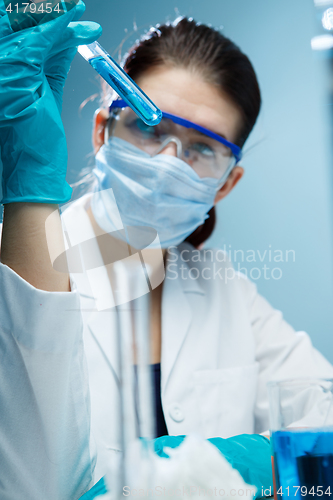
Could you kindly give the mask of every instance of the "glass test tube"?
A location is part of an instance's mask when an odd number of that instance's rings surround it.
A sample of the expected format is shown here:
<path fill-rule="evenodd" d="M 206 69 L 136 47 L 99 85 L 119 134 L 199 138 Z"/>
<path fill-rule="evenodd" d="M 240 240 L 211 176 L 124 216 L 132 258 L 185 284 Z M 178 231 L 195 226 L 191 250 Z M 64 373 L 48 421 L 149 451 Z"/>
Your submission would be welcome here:
<path fill-rule="evenodd" d="M 139 439 L 142 443 L 140 465 L 138 462 L 137 467 L 142 467 L 141 473 L 146 475 L 146 479 L 150 485 L 153 477 L 153 464 L 151 460 L 152 440 L 155 436 L 156 425 L 153 398 L 153 384 L 150 363 L 150 334 L 149 330 L 150 306 L 150 294 L 141 295 L 142 285 L 142 280 L 146 280 L 141 264 L 119 261 L 113 265 L 114 281 L 114 292 L 118 327 L 117 331 L 118 356 L 120 380 L 120 407 L 122 452 L 122 458 L 118 468 L 118 486 L 115 492 L 115 499 L 124 486 L 131 482 L 130 472 L 132 466 L 129 451 L 134 441 Z"/>
<path fill-rule="evenodd" d="M 101 46 L 97 41 L 91 44 L 79 46 L 78 51 L 91 65 L 99 74 L 117 93 L 147 125 L 156 125 L 161 121 L 162 115 L 161 111 L 115 61 L 111 57 Z"/>

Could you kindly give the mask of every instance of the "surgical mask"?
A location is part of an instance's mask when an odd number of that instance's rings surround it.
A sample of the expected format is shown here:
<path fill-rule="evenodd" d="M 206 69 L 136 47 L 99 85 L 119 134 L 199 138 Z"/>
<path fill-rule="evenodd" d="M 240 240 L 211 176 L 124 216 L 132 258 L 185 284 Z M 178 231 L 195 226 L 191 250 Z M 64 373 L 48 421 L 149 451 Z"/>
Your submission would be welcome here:
<path fill-rule="evenodd" d="M 153 157 L 126 141 L 117 137 L 112 137 L 107 143 L 102 146 L 96 156 L 96 166 L 93 171 L 98 181 L 98 191 L 94 196 L 92 202 L 92 211 L 97 222 L 104 231 L 109 232 L 119 231 L 119 214 L 123 226 L 142 226 L 155 229 L 158 233 L 160 246 L 156 240 L 153 246 L 165 248 L 179 244 L 187 238 L 190 234 L 208 218 L 207 214 L 214 204 L 215 196 L 221 184 L 219 180 L 212 178 L 200 178 L 188 164 L 174 156 L 159 154 Z M 112 201 L 109 194 L 111 187 L 119 212 L 112 210 Z"/>

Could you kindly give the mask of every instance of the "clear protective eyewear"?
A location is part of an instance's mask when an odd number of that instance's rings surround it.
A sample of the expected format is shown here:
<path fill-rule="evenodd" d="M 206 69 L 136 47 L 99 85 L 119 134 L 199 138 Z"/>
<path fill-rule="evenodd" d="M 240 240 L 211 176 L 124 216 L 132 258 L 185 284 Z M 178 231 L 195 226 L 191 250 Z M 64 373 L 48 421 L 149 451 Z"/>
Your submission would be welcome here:
<path fill-rule="evenodd" d="M 201 126 L 170 113 L 162 112 L 163 117 L 160 123 L 154 126 L 146 125 L 128 106 L 125 101 L 119 99 L 113 102 L 109 108 L 111 115 L 111 124 L 109 130 L 109 137 L 115 136 L 125 140 L 152 156 L 159 154 L 170 144 L 174 144 L 177 156 L 191 166 L 200 178 L 209 177 L 225 181 L 232 169 L 241 159 L 242 155 L 241 148 L 227 140 L 223 137 Z"/>

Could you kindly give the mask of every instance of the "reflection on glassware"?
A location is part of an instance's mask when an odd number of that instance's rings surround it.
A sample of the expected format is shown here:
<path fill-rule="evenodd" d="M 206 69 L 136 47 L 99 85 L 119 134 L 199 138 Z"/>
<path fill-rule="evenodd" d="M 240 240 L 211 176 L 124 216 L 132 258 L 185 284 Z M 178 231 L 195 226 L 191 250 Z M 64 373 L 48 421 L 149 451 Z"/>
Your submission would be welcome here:
<path fill-rule="evenodd" d="M 141 262 L 136 262 L 130 258 L 116 262 L 113 267 L 113 293 L 115 297 L 117 324 L 117 355 L 119 366 L 119 391 L 120 401 L 119 416 L 122 453 L 109 476 L 113 498 L 117 499 L 121 498 L 124 486 L 130 484 L 131 466 L 131 451 L 139 439 L 142 446 L 138 449 L 137 466 L 144 467 L 147 472 L 147 480 L 151 482 L 153 475 L 153 464 L 151 458 L 152 440 L 155 436 L 156 421 L 153 406 L 153 390 L 152 375 L 150 363 L 150 331 L 149 327 L 150 309 L 150 294 L 142 293 L 142 281 L 146 282 L 147 277 L 143 275 Z M 146 273 L 149 275 L 150 270 L 145 266 Z M 133 296 L 137 297 L 133 301 Z"/>
<path fill-rule="evenodd" d="M 332 30 L 333 28 L 333 8 L 330 8 L 324 11 L 322 18 L 322 23 L 323 27 L 327 30 Z"/>
<path fill-rule="evenodd" d="M 320 35 L 316 36 L 311 39 L 311 48 L 314 50 L 328 50 L 333 48 L 333 36 L 328 34 L 324 34 L 326 35 Z"/>
<path fill-rule="evenodd" d="M 314 3 L 316 7 L 320 7 L 328 5 L 333 4 L 333 0 L 314 0 Z"/>

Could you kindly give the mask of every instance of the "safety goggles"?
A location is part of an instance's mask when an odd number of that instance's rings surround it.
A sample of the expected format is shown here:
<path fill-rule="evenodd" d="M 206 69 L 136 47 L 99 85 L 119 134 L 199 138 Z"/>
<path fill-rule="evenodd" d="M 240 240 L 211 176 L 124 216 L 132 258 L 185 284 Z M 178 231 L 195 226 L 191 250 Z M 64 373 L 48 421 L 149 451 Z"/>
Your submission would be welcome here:
<path fill-rule="evenodd" d="M 147 125 L 130 109 L 125 101 L 119 99 L 113 102 L 109 108 L 111 121 L 109 131 L 109 137 L 115 136 L 125 140 L 152 156 L 162 153 L 169 145 L 173 144 L 178 157 L 190 165 L 200 178 L 208 177 L 225 180 L 233 168 L 240 160 L 242 156 L 241 149 L 236 145 L 228 141 L 223 137 L 201 126 L 170 113 L 162 112 L 163 117 L 160 123 L 154 126 Z"/>

